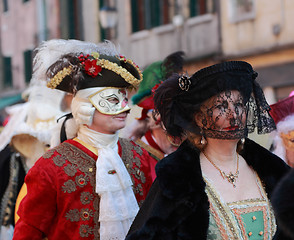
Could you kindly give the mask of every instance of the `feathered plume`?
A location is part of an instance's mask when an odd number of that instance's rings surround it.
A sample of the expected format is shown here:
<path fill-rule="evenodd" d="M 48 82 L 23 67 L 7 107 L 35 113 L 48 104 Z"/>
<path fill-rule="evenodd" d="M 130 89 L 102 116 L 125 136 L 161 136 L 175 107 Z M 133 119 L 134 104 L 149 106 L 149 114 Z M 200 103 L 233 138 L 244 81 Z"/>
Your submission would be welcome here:
<path fill-rule="evenodd" d="M 164 59 L 162 64 L 161 66 L 164 78 L 166 79 L 170 77 L 173 73 L 180 73 L 183 71 L 184 57 L 183 59 L 184 53 L 183 51 L 179 51 L 174 53 L 173 53 L 168 56 Z"/>

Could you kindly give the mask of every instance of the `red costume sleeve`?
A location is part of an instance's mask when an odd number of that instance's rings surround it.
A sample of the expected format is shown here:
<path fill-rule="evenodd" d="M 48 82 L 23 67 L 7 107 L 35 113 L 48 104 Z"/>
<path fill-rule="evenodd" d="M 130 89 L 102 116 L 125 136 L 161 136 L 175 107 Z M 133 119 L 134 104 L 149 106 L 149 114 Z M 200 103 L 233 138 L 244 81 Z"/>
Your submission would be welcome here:
<path fill-rule="evenodd" d="M 14 235 L 13 240 L 28 239 L 32 240 L 37 239 L 41 239 L 47 235 L 48 231 L 53 219 L 56 214 L 56 189 L 54 189 L 55 184 L 53 183 L 56 177 L 52 168 L 46 161 L 50 162 L 42 158 L 37 161 L 37 162 L 30 170 L 25 179 L 27 187 L 27 194 L 22 201 L 19 208 L 18 213 L 20 218 L 15 227 Z"/>

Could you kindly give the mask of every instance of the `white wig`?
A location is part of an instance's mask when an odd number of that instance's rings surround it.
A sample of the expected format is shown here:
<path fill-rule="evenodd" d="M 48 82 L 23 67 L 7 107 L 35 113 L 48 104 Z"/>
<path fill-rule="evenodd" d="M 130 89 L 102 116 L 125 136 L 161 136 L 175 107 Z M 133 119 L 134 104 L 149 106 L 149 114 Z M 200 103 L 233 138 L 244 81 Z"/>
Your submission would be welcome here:
<path fill-rule="evenodd" d="M 283 141 L 280 135 L 282 134 L 280 133 L 284 133 L 286 134 L 291 131 L 294 130 L 294 114 L 287 116 L 284 120 L 280 121 L 277 125 L 277 129 L 275 132 L 274 140 L 273 145 L 274 143 L 274 149 L 273 153 L 280 157 L 281 158 L 285 161 L 286 161 L 286 150 L 284 146 Z"/>

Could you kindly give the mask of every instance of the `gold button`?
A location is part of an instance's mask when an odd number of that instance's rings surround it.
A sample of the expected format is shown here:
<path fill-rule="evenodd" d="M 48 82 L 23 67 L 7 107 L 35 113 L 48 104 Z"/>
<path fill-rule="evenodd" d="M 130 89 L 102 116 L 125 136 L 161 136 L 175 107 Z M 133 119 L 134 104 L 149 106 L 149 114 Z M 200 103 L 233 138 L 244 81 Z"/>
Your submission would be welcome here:
<path fill-rule="evenodd" d="M 83 211 L 83 217 L 86 219 L 88 219 L 90 215 L 89 212 L 85 211 L 84 213 Z"/>
<path fill-rule="evenodd" d="M 86 184 L 86 180 L 84 178 L 80 178 L 78 181 L 80 185 L 85 185 Z"/>
<path fill-rule="evenodd" d="M 93 172 L 93 168 L 89 168 L 89 172 Z"/>
<path fill-rule="evenodd" d="M 261 237 L 263 235 L 263 231 L 260 231 L 259 234 Z"/>
<path fill-rule="evenodd" d="M 252 218 L 254 222 L 256 219 L 256 217 L 254 216 Z"/>
<path fill-rule="evenodd" d="M 254 233 L 251 232 L 249 232 L 248 235 L 250 236 Z"/>

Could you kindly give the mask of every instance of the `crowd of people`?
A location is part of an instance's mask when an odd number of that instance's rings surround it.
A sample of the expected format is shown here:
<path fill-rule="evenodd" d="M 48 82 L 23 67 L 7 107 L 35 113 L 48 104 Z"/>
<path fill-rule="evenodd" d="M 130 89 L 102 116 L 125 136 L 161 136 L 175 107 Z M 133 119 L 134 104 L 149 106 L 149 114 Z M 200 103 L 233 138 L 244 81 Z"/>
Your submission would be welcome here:
<path fill-rule="evenodd" d="M 242 61 L 227 61 L 203 68 L 188 76 L 184 69 L 184 52 L 174 52 L 160 61 L 152 63 L 142 71 L 134 62 L 121 54 L 113 43 L 107 41 L 97 44 L 76 40 L 55 39 L 42 42 L 35 50 L 32 79 L 29 87 L 23 94 L 27 102 L 7 108 L 11 118 L 0 134 L 1 207 L 0 212 L 1 227 L 0 240 L 75 239 L 127 240 L 194 239 L 223 240 L 232 239 L 269 239 L 283 240 L 294 239 L 293 225 L 294 209 L 294 173 L 291 169 L 294 165 L 294 118 L 294 95 L 269 106 L 258 82 L 258 74 L 249 63 Z M 138 105 L 142 110 L 140 118 L 134 120 L 127 137 L 120 136 L 120 130 L 126 127 L 127 117 L 131 110 L 130 105 Z M 272 149 L 266 149 L 247 136 L 256 130 L 260 134 L 272 133 L 273 140 Z M 136 92 L 129 104 L 128 95 L 134 88 Z"/>

